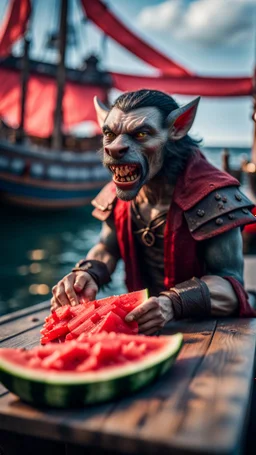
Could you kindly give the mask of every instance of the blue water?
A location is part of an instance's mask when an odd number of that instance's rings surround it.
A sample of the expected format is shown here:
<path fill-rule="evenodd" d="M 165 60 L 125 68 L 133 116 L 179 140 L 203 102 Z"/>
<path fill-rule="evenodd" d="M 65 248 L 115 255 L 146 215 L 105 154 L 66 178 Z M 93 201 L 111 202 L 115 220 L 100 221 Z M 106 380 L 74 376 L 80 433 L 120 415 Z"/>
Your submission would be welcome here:
<path fill-rule="evenodd" d="M 12 312 L 43 301 L 49 299 L 51 295 L 51 289 L 64 275 L 68 273 L 77 261 L 86 255 L 87 251 L 97 242 L 100 230 L 100 222 L 91 217 L 91 207 L 84 207 L 64 212 L 30 212 L 26 210 L 6 206 L 1 208 L 1 220 L 0 227 L 1 241 L 0 280 L 0 314 Z M 123 267 L 120 262 L 113 277 L 111 285 L 103 292 L 98 295 L 103 296 L 125 292 L 123 281 Z M 204 151 L 209 160 L 217 167 L 221 167 L 221 149 L 217 148 L 204 149 Z M 249 155 L 249 149 L 230 149 L 231 155 L 231 165 L 238 168 L 241 161 L 245 154 Z"/>

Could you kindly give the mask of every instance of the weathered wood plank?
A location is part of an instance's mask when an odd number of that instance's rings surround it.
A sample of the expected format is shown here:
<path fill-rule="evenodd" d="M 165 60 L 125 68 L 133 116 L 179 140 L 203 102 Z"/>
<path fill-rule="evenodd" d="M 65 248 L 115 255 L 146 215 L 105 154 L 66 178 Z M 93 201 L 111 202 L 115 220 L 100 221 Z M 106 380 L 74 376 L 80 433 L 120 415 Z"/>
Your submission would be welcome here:
<path fill-rule="evenodd" d="M 38 328 L 38 332 L 40 331 L 40 327 L 43 325 L 45 317 L 50 313 L 49 309 L 45 309 L 47 310 L 42 310 L 33 314 L 33 313 L 4 323 L 0 325 L 0 343 L 4 342 L 8 339 L 16 336 L 22 333 L 25 333 L 35 328 Z"/>
<path fill-rule="evenodd" d="M 0 325 L 13 320 L 18 319 L 24 316 L 31 315 L 32 315 L 40 311 L 49 309 L 50 307 L 50 301 L 47 301 L 40 303 L 11 313 L 0 317 Z"/>
<path fill-rule="evenodd" d="M 256 320 L 237 320 L 229 321 L 221 320 L 219 322 L 207 354 L 180 403 L 180 407 L 183 417 L 175 436 L 171 442 L 171 446 L 187 449 L 186 453 L 204 453 L 233 454 L 240 453 L 242 440 L 246 426 L 246 421 L 250 405 L 250 400 L 253 384 L 255 361 L 256 327 Z"/>
<path fill-rule="evenodd" d="M 173 334 L 180 330 L 183 334 L 185 343 L 182 350 L 179 355 L 173 368 L 159 381 L 152 387 L 139 394 L 136 400 L 129 398 L 119 403 L 112 414 L 110 414 L 103 427 L 104 433 L 110 434 L 123 435 L 118 439 L 119 449 L 121 450 L 123 442 L 123 436 L 127 437 L 125 447 L 129 447 L 131 452 L 150 453 L 157 453 L 161 445 L 161 453 L 169 452 L 169 448 L 161 442 L 162 436 L 168 435 L 168 439 L 176 431 L 182 418 L 179 408 L 179 404 L 191 381 L 204 357 L 210 344 L 216 325 L 216 320 L 210 320 L 201 322 L 185 321 L 170 325 L 163 330 L 163 334 Z"/>
<path fill-rule="evenodd" d="M 28 438 L 23 435 L 15 435 L 11 432 L 4 432 L 0 431 L 0 454 L 3 455 L 42 455 L 48 454 L 61 455 L 66 455 L 65 444 L 45 440 L 36 438 L 32 436 Z"/>
<path fill-rule="evenodd" d="M 58 441 L 97 446 L 101 446 L 101 431 L 102 425 L 108 414 L 112 411 L 113 403 L 88 408 L 84 410 L 43 410 L 37 409 L 23 402 L 17 397 L 10 393 L 0 398 L 0 429 L 5 430 L 11 430 L 17 434 L 33 435 L 44 438 Z M 76 440 L 77 431 L 80 427 L 80 439 Z"/>

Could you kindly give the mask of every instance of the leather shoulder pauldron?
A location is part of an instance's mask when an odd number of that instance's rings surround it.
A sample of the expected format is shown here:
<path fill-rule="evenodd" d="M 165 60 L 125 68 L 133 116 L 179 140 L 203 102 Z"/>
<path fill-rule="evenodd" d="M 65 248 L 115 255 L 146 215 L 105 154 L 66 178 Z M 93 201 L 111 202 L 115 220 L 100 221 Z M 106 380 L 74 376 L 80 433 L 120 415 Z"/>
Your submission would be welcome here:
<path fill-rule="evenodd" d="M 115 185 L 111 182 L 110 182 L 103 188 L 97 196 L 93 199 L 91 203 L 95 208 L 92 213 L 93 216 L 101 221 L 105 221 L 110 215 L 111 214 L 115 204 L 117 198 L 116 194 Z"/>
<path fill-rule="evenodd" d="M 235 186 L 230 186 L 213 191 L 196 204 L 190 209 L 184 212 L 185 217 L 188 224 L 189 230 L 192 236 L 196 240 L 204 240 L 227 231 L 235 227 L 244 225 L 256 222 L 256 218 L 250 211 L 255 205 Z"/>

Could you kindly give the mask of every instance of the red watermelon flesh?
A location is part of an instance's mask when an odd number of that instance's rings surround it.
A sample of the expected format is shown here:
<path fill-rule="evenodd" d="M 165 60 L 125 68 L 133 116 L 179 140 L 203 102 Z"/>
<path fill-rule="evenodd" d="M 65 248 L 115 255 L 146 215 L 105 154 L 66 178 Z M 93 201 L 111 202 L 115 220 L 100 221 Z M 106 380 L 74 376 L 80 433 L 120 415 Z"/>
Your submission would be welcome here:
<path fill-rule="evenodd" d="M 136 335 L 129 335 L 103 331 L 102 333 L 93 335 L 82 341 L 82 338 L 62 344 L 42 346 L 38 346 L 30 350 L 18 349 L 1 349 L 2 356 L 6 351 L 9 360 L 13 358 L 17 365 L 49 371 L 55 370 L 64 371 L 94 371 L 102 368 L 114 366 L 136 360 L 143 357 L 153 351 L 160 349 L 165 344 L 161 337 L 150 337 L 150 343 L 144 341 L 143 337 Z"/>
<path fill-rule="evenodd" d="M 44 326 L 41 332 L 42 336 L 41 343 L 45 344 L 51 341 L 57 341 L 62 342 L 64 337 L 65 341 L 76 339 L 80 334 L 100 333 L 101 331 L 114 332 L 118 332 L 130 334 L 134 334 L 138 333 L 138 325 L 135 321 L 128 323 L 125 320 L 126 315 L 135 308 L 142 303 L 148 298 L 147 290 L 142 290 L 118 296 L 113 296 L 91 302 L 84 302 L 74 308 L 68 305 L 59 308 L 46 318 Z"/>
<path fill-rule="evenodd" d="M 93 315 L 95 311 L 95 306 L 93 302 L 92 303 L 88 303 L 88 305 L 86 306 L 84 306 L 84 310 L 78 314 L 78 315 L 71 319 L 69 323 L 68 324 L 69 331 L 72 332 L 75 328 L 79 326 Z"/>
<path fill-rule="evenodd" d="M 106 333 L 112 332 L 129 334 L 133 335 L 138 333 L 138 325 L 136 321 L 134 321 L 131 323 L 127 323 L 117 314 L 116 314 L 112 311 L 110 311 L 103 319 L 98 326 L 97 326 L 91 330 L 91 333 L 94 334 L 99 333 L 103 331 L 108 332 Z"/>

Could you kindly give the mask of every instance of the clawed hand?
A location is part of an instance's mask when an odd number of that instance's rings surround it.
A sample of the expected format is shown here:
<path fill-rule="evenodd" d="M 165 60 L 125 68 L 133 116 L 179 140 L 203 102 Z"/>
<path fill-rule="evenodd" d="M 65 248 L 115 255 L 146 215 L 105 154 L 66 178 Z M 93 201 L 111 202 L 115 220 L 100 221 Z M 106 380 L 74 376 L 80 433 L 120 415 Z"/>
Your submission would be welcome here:
<path fill-rule="evenodd" d="M 163 328 L 166 323 L 174 319 L 174 315 L 172 307 L 172 302 L 168 297 L 164 296 L 158 297 L 152 297 L 132 311 L 125 318 L 128 323 L 135 320 L 139 323 L 139 332 L 148 335 L 152 335 Z"/>

